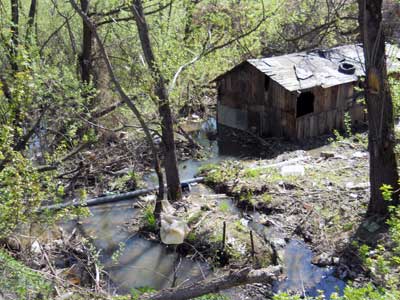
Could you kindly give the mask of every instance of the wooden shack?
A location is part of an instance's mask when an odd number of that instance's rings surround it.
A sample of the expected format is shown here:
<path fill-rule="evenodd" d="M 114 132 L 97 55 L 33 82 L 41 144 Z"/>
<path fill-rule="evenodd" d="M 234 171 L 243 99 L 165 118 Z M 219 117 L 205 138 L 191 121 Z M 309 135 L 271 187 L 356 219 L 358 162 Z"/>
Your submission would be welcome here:
<path fill-rule="evenodd" d="M 349 45 L 326 50 L 318 50 L 260 59 L 250 59 L 244 62 L 216 78 L 218 90 L 217 117 L 218 127 L 227 127 L 247 131 L 266 137 L 285 137 L 299 140 L 324 134 L 344 127 L 345 115 L 348 114 L 353 125 L 367 120 L 363 104 L 357 101 L 354 90 L 360 78 L 364 75 L 362 46 L 356 45 Z"/>

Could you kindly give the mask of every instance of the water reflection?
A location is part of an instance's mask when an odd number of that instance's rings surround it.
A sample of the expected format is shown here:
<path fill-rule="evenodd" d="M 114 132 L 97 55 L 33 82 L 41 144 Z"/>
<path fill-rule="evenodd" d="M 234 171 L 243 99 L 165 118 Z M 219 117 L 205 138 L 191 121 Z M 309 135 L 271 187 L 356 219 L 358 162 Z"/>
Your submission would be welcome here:
<path fill-rule="evenodd" d="M 132 288 L 147 287 L 158 289 L 179 285 L 185 282 L 191 282 L 203 279 L 212 272 L 207 264 L 180 257 L 174 250 L 156 242 L 146 240 L 136 235 L 136 232 L 130 232 L 127 228 L 127 224 L 140 213 L 140 210 L 135 208 L 133 201 L 122 201 L 124 202 L 115 203 L 108 205 L 103 205 L 90 208 L 92 216 L 77 221 L 65 223 L 64 228 L 71 232 L 76 226 L 84 236 L 92 237 L 94 244 L 100 251 L 100 258 L 110 278 L 118 293 L 123 294 L 129 293 Z M 120 249 L 119 244 L 124 243 L 122 250 L 116 261 L 111 257 L 116 251 Z"/>
<path fill-rule="evenodd" d="M 320 268 L 310 263 L 313 256 L 312 251 L 303 242 L 296 240 L 291 240 L 285 248 L 284 253 L 284 274 L 286 275 L 286 279 L 280 282 L 275 282 L 275 289 L 278 291 L 294 291 L 303 293 L 307 296 L 318 296 L 318 290 L 322 290 L 327 300 L 333 292 L 339 291 L 339 294 L 343 294 L 345 283 L 341 280 L 333 276 L 333 268 Z"/>

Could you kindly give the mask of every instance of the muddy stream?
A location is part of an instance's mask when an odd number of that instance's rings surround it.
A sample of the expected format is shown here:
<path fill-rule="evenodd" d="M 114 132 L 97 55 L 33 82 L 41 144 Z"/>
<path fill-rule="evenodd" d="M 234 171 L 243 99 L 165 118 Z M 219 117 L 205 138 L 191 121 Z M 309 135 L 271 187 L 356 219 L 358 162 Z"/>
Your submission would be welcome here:
<path fill-rule="evenodd" d="M 90 208 L 91 216 L 78 221 L 65 224 L 66 230 L 71 230 L 76 227 L 86 236 L 93 237 L 95 246 L 101 250 L 101 260 L 111 280 L 110 287 L 120 294 L 128 294 L 132 288 L 147 287 L 158 289 L 181 285 L 190 282 L 194 282 L 213 275 L 213 270 L 207 263 L 178 256 L 173 247 L 146 240 L 134 232 L 128 232 L 126 228 L 133 218 L 140 214 L 140 210 L 133 201 L 128 200 L 116 203 L 103 205 Z M 333 276 L 334 268 L 321 268 L 310 264 L 313 254 L 309 247 L 302 241 L 293 239 L 288 242 L 283 250 L 283 267 L 285 279 L 274 284 L 274 292 L 284 291 L 301 293 L 307 296 L 318 296 L 318 290 L 322 290 L 327 298 L 334 292 L 342 293 L 345 286 L 344 282 Z M 179 163 L 179 168 L 181 180 L 189 179 L 194 177 L 202 165 L 229 159 L 241 159 L 240 151 L 236 151 L 235 156 L 221 155 L 219 154 L 217 141 L 208 141 L 206 131 L 216 126 L 214 119 L 202 124 L 198 125 L 199 130 L 194 131 L 193 135 L 198 143 L 208 150 L 210 158 L 200 161 L 191 159 Z M 257 223 L 258 215 L 253 213 L 247 226 L 266 239 L 279 238 L 279 233 Z M 243 212 L 235 207 L 232 200 L 226 200 L 231 208 L 231 213 L 242 217 Z M 155 185 L 155 176 L 151 174 L 145 178 L 146 184 L 150 187 Z M 226 291 L 235 300 L 235 292 Z M 113 254 L 119 250 L 120 254 L 113 260 Z M 200 190 L 193 187 L 193 194 Z M 126 245 L 120 248 L 121 243 Z M 200 189 L 203 194 L 204 189 Z"/>

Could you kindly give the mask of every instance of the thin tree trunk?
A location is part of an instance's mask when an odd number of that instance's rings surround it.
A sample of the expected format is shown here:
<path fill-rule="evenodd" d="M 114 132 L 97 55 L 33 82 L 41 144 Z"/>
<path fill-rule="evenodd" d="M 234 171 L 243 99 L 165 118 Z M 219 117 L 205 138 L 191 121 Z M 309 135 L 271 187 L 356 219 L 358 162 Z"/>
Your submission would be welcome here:
<path fill-rule="evenodd" d="M 133 100 L 126 94 L 121 85 L 115 74 L 113 67 L 110 61 L 104 46 L 97 32 L 95 25 L 91 21 L 87 15 L 78 6 L 74 0 L 70 0 L 70 2 L 73 7 L 78 13 L 87 26 L 88 26 L 97 42 L 100 51 L 106 64 L 107 70 L 110 76 L 111 80 L 115 86 L 117 91 L 120 96 L 121 100 L 124 101 L 134 114 L 138 120 L 145 134 L 152 151 L 153 157 L 154 168 L 157 175 L 159 184 L 158 197 L 157 197 L 155 213 L 157 217 L 157 209 L 160 209 L 161 205 L 161 201 L 163 197 L 164 193 L 164 185 L 163 178 L 158 156 L 158 152 L 155 146 L 149 129 L 146 123 L 141 114 L 137 108 Z"/>
<path fill-rule="evenodd" d="M 398 193 L 393 194 L 394 202 L 390 203 L 384 200 L 380 189 L 384 184 L 391 185 L 396 191 L 398 188 L 398 180 L 397 165 L 394 150 L 395 142 L 394 129 L 393 106 L 390 90 L 387 78 L 387 73 L 385 49 L 385 40 L 382 21 L 382 0 L 359 0 L 359 20 L 364 50 L 366 74 L 365 92 L 367 105 L 369 125 L 369 132 L 368 136 L 370 159 L 370 179 L 371 191 L 370 200 L 368 208 L 368 215 L 380 215 L 385 216 L 388 212 L 388 205 L 398 204 Z"/>
<path fill-rule="evenodd" d="M 93 39 L 92 32 L 89 26 L 82 20 L 83 33 L 82 38 L 82 51 L 80 56 L 81 78 L 82 82 L 87 84 L 90 82 L 90 78 L 92 66 L 92 53 Z M 81 9 L 87 16 L 89 7 L 89 0 L 81 0 Z"/>
<path fill-rule="evenodd" d="M 12 20 L 11 29 L 12 34 L 11 39 L 12 44 L 11 47 L 11 62 L 10 62 L 12 70 L 14 71 L 14 73 L 18 71 L 18 66 L 16 62 L 16 58 L 18 53 L 19 37 L 19 5 L 18 0 L 11 0 L 11 22 Z"/>
<path fill-rule="evenodd" d="M 36 14 L 37 8 L 37 1 L 35 0 L 31 0 L 31 2 L 28 17 L 27 28 L 26 33 L 26 37 L 29 37 L 33 29 L 34 22 Z"/>
<path fill-rule="evenodd" d="M 144 13 L 141 0 L 134 0 L 132 10 L 136 23 L 142 48 L 145 58 L 153 77 L 155 84 L 154 90 L 155 94 L 158 98 L 158 108 L 161 119 L 162 131 L 162 140 L 165 154 L 164 163 L 168 190 L 168 194 L 171 200 L 175 201 L 182 199 L 182 194 L 177 164 L 176 149 L 174 140 L 173 121 L 168 94 L 166 87 L 165 81 L 157 65 L 151 45 L 147 24 Z"/>

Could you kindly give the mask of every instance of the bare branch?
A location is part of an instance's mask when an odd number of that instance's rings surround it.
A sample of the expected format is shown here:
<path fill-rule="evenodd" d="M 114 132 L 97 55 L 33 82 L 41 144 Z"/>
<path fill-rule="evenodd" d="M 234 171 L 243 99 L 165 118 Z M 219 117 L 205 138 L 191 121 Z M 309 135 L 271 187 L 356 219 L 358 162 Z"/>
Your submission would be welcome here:
<path fill-rule="evenodd" d="M 271 266 L 264 269 L 253 270 L 248 267 L 225 276 L 208 281 L 204 280 L 199 282 L 196 282 L 188 286 L 174 289 L 166 289 L 162 290 L 155 295 L 151 295 L 143 299 L 160 300 L 183 300 L 196 298 L 211 293 L 217 293 L 220 291 L 237 286 L 254 283 L 272 283 L 280 273 L 280 266 Z"/>

